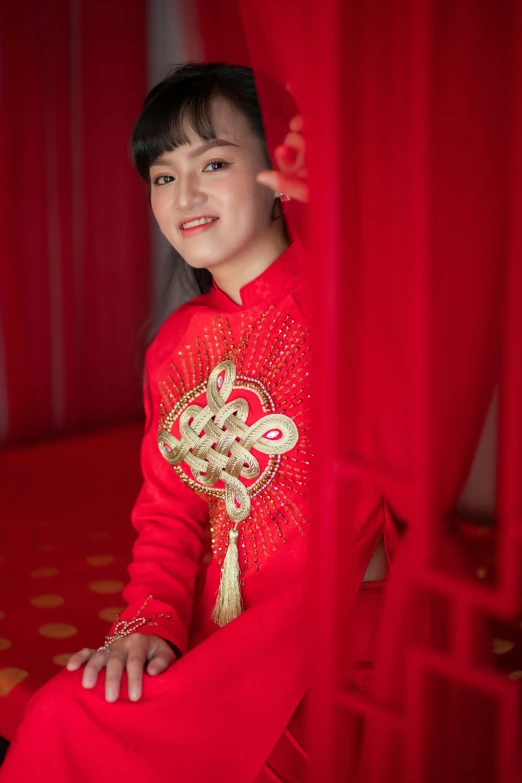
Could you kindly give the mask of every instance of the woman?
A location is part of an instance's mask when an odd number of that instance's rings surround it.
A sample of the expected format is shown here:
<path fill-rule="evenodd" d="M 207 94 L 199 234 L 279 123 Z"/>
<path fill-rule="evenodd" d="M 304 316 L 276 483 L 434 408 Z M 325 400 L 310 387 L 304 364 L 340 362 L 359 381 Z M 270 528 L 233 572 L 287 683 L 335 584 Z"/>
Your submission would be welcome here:
<path fill-rule="evenodd" d="M 219 64 L 188 64 L 175 69 L 148 95 L 132 136 L 136 168 L 150 186 L 150 204 L 163 235 L 197 274 L 203 293 L 168 317 L 147 353 L 145 388 L 146 429 L 142 452 L 144 484 L 132 516 L 138 533 L 124 597 L 128 605 L 100 648 L 81 650 L 70 659 L 67 669 L 35 694 L 0 776 L 2 783 L 33 779 L 59 781 L 151 780 L 206 781 L 303 780 L 306 772 L 302 717 L 307 682 L 306 651 L 312 643 L 305 621 L 310 452 L 310 346 L 305 293 L 298 250 L 290 243 L 282 206 L 288 197 L 307 200 L 300 118 L 295 117 L 277 158 L 281 172 L 271 171 L 252 71 L 246 68 Z M 378 521 L 362 555 L 366 572 L 358 603 L 359 625 L 364 619 L 367 633 L 360 634 L 359 686 L 365 687 L 372 656 L 371 641 L 378 620 L 382 582 L 386 560 Z"/>

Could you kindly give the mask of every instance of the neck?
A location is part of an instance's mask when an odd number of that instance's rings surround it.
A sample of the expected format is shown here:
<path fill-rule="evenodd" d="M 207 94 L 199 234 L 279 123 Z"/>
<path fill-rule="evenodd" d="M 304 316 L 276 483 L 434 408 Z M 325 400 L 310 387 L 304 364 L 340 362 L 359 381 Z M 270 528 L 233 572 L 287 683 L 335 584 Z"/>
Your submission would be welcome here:
<path fill-rule="evenodd" d="M 281 233 L 276 236 L 272 235 L 265 237 L 242 253 L 232 259 L 226 261 L 211 270 L 213 278 L 217 286 L 236 304 L 242 305 L 240 293 L 241 288 L 251 282 L 262 274 L 288 247 L 289 243 L 285 235 Z"/>

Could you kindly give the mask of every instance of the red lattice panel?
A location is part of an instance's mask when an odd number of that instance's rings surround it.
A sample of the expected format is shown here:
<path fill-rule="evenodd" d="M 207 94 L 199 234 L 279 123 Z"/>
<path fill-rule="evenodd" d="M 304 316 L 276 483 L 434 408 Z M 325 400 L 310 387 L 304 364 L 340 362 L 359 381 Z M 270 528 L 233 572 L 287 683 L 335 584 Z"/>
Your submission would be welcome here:
<path fill-rule="evenodd" d="M 311 148 L 312 224 L 309 237 L 317 311 L 316 374 L 316 572 L 319 652 L 310 735 L 315 745 L 314 780 L 384 782 L 514 781 L 520 779 L 520 686 L 495 667 L 489 622 L 515 622 L 520 606 L 522 511 L 522 310 L 521 169 L 522 105 L 521 12 L 518 3 L 426 2 L 336 2 L 310 6 L 309 28 L 315 51 L 303 111 Z M 367 486 L 380 491 L 390 512 L 407 527 L 391 574 L 371 696 L 342 686 L 339 662 L 352 653 L 355 628 L 350 626 L 350 602 L 353 598 L 358 508 Z M 496 579 L 482 581 L 468 572 L 466 543 L 448 520 L 467 474 L 496 384 L 500 389 L 495 536 L 490 536 Z"/>

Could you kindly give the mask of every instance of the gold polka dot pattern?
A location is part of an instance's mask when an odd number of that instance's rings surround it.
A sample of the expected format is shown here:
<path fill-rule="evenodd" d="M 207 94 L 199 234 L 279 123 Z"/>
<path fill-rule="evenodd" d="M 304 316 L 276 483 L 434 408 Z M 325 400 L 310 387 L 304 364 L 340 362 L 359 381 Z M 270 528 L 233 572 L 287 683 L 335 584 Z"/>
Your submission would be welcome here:
<path fill-rule="evenodd" d="M 85 559 L 88 565 L 97 567 L 101 566 L 105 566 L 113 563 L 115 559 L 114 555 L 101 555 L 89 556 Z"/>
<path fill-rule="evenodd" d="M 12 646 L 12 642 L 10 640 L 0 637 L 0 651 L 6 650 L 10 648 Z"/>
<path fill-rule="evenodd" d="M 17 685 L 29 676 L 29 673 L 25 670 L 13 667 L 8 667 L 4 668 L 0 668 L 0 697 L 6 697 L 13 689 Z"/>
<path fill-rule="evenodd" d="M 33 578 L 47 578 L 55 576 L 59 573 L 57 568 L 49 567 L 44 567 L 32 571 L 29 575 Z"/>
<path fill-rule="evenodd" d="M 53 594 L 47 594 L 43 595 L 38 595 L 31 598 L 30 601 L 31 605 L 40 608 L 54 608 L 60 606 L 64 604 L 65 600 L 62 596 Z"/>
<path fill-rule="evenodd" d="M 116 621 L 119 615 L 123 610 L 124 607 L 115 606 L 113 607 L 108 607 L 103 609 L 98 612 L 98 617 L 103 620 L 111 623 Z"/>
<path fill-rule="evenodd" d="M 55 655 L 52 659 L 55 664 L 59 666 L 66 666 L 70 659 L 74 653 L 63 653 Z"/>
<path fill-rule="evenodd" d="M 495 638 L 493 641 L 493 650 L 496 655 L 502 655 L 506 654 L 514 649 L 514 643 L 510 641 L 505 639 Z"/>
<path fill-rule="evenodd" d="M 58 623 L 51 623 L 42 625 L 38 627 L 38 632 L 43 636 L 47 638 L 68 638 L 78 633 L 78 629 L 75 626 L 65 623 L 56 622 Z"/>
<path fill-rule="evenodd" d="M 98 580 L 89 583 L 88 588 L 90 591 L 101 594 L 117 594 L 121 592 L 124 586 L 123 580 Z"/>

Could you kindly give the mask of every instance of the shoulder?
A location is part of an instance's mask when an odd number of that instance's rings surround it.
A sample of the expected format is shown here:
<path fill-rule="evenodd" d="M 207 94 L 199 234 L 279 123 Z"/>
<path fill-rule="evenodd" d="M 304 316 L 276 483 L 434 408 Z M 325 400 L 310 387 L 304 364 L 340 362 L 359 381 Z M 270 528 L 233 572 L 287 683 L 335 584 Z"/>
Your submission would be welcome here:
<path fill-rule="evenodd" d="M 162 365 L 165 360 L 172 361 L 172 354 L 176 347 L 193 324 L 210 315 L 210 294 L 203 294 L 184 304 L 169 315 L 161 326 L 152 342 L 147 349 L 146 363 L 148 373 Z"/>

